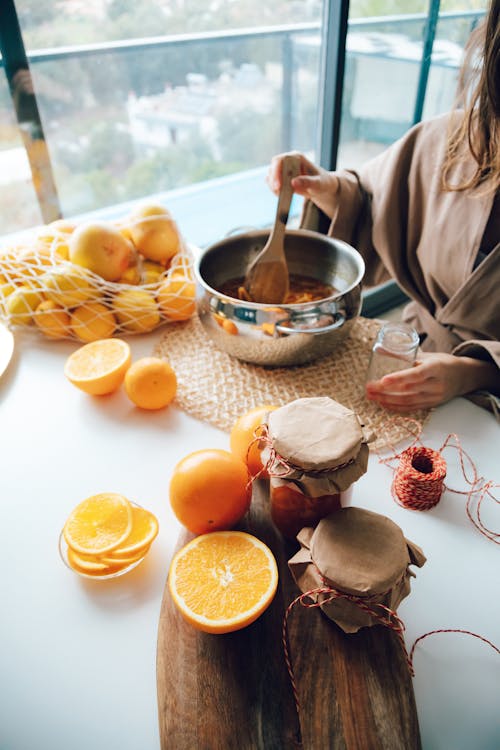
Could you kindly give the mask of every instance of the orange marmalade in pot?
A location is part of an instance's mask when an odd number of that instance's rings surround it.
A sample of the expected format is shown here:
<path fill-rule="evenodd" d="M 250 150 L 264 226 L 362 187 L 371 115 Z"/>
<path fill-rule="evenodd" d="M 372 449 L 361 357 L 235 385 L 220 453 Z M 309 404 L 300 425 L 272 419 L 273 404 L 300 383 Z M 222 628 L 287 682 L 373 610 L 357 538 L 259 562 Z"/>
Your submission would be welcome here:
<path fill-rule="evenodd" d="M 298 304 L 315 301 L 329 297 L 338 291 L 331 285 L 326 284 L 312 277 L 295 274 L 290 274 L 289 279 L 289 291 L 282 304 Z M 253 301 L 244 286 L 244 277 L 231 279 L 222 284 L 219 290 L 222 294 L 232 298 L 249 302 Z"/>

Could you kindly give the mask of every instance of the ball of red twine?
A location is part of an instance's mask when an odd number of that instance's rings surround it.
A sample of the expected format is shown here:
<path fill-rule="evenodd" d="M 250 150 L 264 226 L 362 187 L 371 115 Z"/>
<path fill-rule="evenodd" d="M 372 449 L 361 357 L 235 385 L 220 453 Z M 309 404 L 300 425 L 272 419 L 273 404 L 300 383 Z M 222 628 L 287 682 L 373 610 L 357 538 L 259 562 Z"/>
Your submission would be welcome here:
<path fill-rule="evenodd" d="M 394 498 L 403 507 L 414 510 L 428 510 L 437 505 L 443 492 L 447 468 L 445 460 L 439 452 L 424 446 L 412 446 L 399 455 L 399 464 L 395 472 L 391 490 Z"/>

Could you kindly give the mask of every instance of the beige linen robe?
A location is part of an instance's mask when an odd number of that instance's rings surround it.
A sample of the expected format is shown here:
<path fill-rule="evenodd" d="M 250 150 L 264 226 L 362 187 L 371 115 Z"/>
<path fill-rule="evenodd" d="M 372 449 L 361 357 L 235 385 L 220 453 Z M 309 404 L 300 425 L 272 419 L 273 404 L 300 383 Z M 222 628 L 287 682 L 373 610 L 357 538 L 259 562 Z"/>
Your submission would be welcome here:
<path fill-rule="evenodd" d="M 356 172 L 344 170 L 337 172 L 341 183 L 336 212 L 328 228 L 324 216 L 308 201 L 304 207 L 302 226 L 327 230 L 330 235 L 347 242 L 359 250 L 366 262 L 365 284 L 371 286 L 393 278 L 412 300 L 405 311 L 404 319 L 415 327 L 423 339 L 422 350 L 450 352 L 495 362 L 500 368 L 500 236 L 485 259 L 473 270 L 474 264 L 494 202 L 494 193 L 481 194 L 481 190 L 455 192 L 443 191 L 440 185 L 442 167 L 448 133 L 449 114 L 416 125 L 401 139 Z M 453 174 L 452 182 L 472 168 L 471 160 Z"/>

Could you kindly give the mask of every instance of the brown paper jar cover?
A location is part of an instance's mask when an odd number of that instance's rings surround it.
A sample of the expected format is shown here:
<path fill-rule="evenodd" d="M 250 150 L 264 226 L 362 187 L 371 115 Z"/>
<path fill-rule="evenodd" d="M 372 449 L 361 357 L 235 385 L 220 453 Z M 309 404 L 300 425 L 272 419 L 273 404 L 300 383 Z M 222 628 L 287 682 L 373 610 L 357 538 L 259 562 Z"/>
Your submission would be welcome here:
<path fill-rule="evenodd" d="M 302 593 L 325 586 L 358 598 L 370 606 L 381 604 L 396 612 L 401 601 L 410 593 L 410 579 L 415 574 L 409 569 L 410 564 L 422 567 L 426 560 L 421 548 L 405 538 L 400 527 L 387 517 L 358 507 L 347 507 L 342 509 L 320 521 L 316 528 L 303 528 L 297 536 L 302 548 L 289 560 L 289 568 Z M 379 624 L 377 619 L 350 600 L 341 598 L 328 602 L 329 593 L 311 594 L 313 601 L 326 602 L 321 605 L 321 610 L 347 633 L 357 632 L 360 628 Z"/>
<path fill-rule="evenodd" d="M 300 398 L 270 413 L 267 419 L 268 438 L 272 447 L 264 450 L 262 456 L 270 476 L 271 515 L 274 522 L 285 537 L 294 538 L 303 526 L 313 526 L 323 517 L 340 508 L 345 498 L 341 495 L 366 471 L 368 460 L 368 439 L 355 413 L 328 397 Z"/>

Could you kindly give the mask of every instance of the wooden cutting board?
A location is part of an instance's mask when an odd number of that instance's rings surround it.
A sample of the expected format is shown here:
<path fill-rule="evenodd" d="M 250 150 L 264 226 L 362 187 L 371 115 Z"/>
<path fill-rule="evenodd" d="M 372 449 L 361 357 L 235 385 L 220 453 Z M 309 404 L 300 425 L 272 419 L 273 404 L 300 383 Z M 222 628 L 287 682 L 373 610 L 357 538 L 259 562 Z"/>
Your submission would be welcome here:
<path fill-rule="evenodd" d="M 280 583 L 273 603 L 257 621 L 243 630 L 222 636 L 205 634 L 195 630 L 181 618 L 165 586 L 159 621 L 157 652 L 157 687 L 161 750 L 269 750 L 301 748 L 311 750 L 418 750 L 421 746 L 413 687 L 401 646 L 394 632 L 380 626 L 362 629 L 358 634 L 347 635 L 317 609 L 306 609 L 296 604 L 289 618 L 289 645 L 300 704 L 300 716 L 296 711 L 290 679 L 285 663 L 282 641 L 282 625 L 285 608 L 299 593 L 286 564 L 298 547 L 283 540 L 269 519 L 266 483 L 255 482 L 251 510 L 239 528 L 259 537 L 271 548 L 278 562 Z M 186 531 L 179 536 L 178 549 L 194 537 Z"/>

